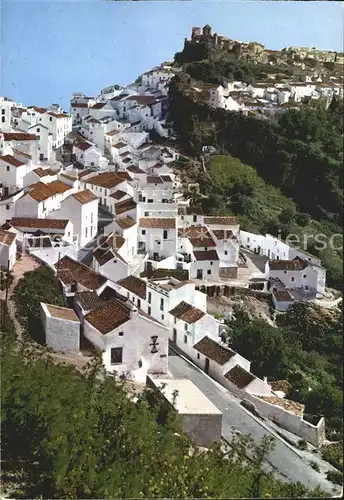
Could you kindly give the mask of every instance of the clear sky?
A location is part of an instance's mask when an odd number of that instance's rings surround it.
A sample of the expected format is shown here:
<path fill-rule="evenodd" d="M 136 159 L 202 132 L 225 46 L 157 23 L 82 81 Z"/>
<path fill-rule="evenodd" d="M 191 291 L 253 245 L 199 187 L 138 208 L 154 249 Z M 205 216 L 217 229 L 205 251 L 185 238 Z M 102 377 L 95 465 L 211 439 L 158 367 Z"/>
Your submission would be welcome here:
<path fill-rule="evenodd" d="M 59 103 L 68 110 L 72 91 L 82 91 L 89 95 L 95 95 L 103 88 L 114 83 L 127 84 L 135 80 L 140 74 L 163 61 L 171 59 L 183 46 L 184 38 L 189 37 L 192 26 L 212 25 L 214 32 L 242 41 L 259 41 L 269 48 L 274 49 L 295 45 L 342 51 L 343 5 L 339 2 L 295 2 L 226 0 L 221 2 L 212 0 L 174 1 L 148 1 L 122 2 L 94 0 L 46 0 L 38 2 L 31 0 L 1 0 L 1 95 L 9 96 L 26 105 L 37 105 L 46 106 L 53 102 Z"/>

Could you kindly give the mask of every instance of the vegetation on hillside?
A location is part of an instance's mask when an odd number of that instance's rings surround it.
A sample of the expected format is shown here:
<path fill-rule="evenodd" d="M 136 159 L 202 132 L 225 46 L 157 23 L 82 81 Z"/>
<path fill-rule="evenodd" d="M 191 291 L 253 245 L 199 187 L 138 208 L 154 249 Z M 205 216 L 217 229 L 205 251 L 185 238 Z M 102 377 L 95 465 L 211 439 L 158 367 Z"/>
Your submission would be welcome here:
<path fill-rule="evenodd" d="M 247 438 L 236 441 L 230 453 L 225 456 L 219 447 L 215 445 L 209 452 L 199 451 L 181 431 L 177 418 L 168 413 L 161 422 L 161 406 L 149 403 L 148 394 L 143 393 L 135 402 L 129 395 L 126 384 L 111 376 L 100 379 L 97 375 L 99 368 L 97 362 L 90 365 L 87 373 L 83 375 L 66 366 L 57 365 L 48 359 L 28 353 L 27 349 L 14 350 L 9 342 L 2 341 L 2 374 L 1 408 L 2 422 L 2 465 L 3 487 L 9 477 L 19 483 L 11 494 L 12 498 L 237 498 L 290 498 L 326 496 L 319 491 L 309 491 L 300 484 L 284 484 L 261 472 L 261 464 L 269 445 L 266 441 L 255 447 Z M 251 447 L 252 461 L 245 460 L 247 449 Z"/>
<path fill-rule="evenodd" d="M 305 413 L 326 417 L 327 435 L 330 440 L 343 439 L 342 419 L 343 415 L 343 340 L 341 331 L 342 325 L 342 311 L 324 313 L 320 308 L 306 303 L 297 303 L 284 315 L 280 316 L 279 326 L 274 327 L 261 320 L 250 320 L 247 314 L 239 308 L 235 311 L 236 321 L 229 324 L 231 331 L 228 341 L 231 347 L 250 360 L 252 372 L 261 377 L 267 376 L 269 380 L 288 380 L 292 386 L 287 396 L 305 404 Z"/>

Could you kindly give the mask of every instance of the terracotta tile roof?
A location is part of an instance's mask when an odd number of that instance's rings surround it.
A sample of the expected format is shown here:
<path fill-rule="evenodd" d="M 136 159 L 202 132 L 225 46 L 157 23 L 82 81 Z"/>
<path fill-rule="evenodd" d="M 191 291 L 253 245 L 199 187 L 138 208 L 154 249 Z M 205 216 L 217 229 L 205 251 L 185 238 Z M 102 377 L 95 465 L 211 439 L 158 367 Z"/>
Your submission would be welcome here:
<path fill-rule="evenodd" d="M 106 133 L 105 135 L 112 136 L 116 135 L 120 133 L 119 130 L 113 130 L 111 131 Z"/>
<path fill-rule="evenodd" d="M 107 103 L 96 103 L 95 105 L 91 106 L 90 110 L 91 109 L 102 109 L 105 105 Z"/>
<path fill-rule="evenodd" d="M 76 200 L 82 204 L 86 204 L 99 199 L 98 198 L 98 197 L 92 193 L 93 192 L 88 189 L 85 189 L 85 190 L 74 193 L 72 195 Z"/>
<path fill-rule="evenodd" d="M 101 245 L 107 244 L 106 245 L 111 247 L 116 250 L 118 250 L 122 247 L 125 242 L 125 239 L 119 234 L 114 231 L 110 235 L 106 236 L 105 236 L 103 240 L 101 240 Z"/>
<path fill-rule="evenodd" d="M 146 173 L 142 170 L 142 169 L 137 166 L 129 166 L 127 170 L 133 173 L 142 174 Z"/>
<path fill-rule="evenodd" d="M 59 230 L 65 229 L 70 220 L 58 219 L 51 219 L 35 218 L 31 218 L 13 217 L 10 222 L 13 227 L 20 228 L 46 229 L 61 229 Z"/>
<path fill-rule="evenodd" d="M 12 244 L 16 237 L 16 234 L 12 232 L 4 230 L 0 230 L 0 244 L 4 244 L 9 246 Z"/>
<path fill-rule="evenodd" d="M 102 301 L 95 291 L 83 291 L 81 292 L 76 292 L 75 295 L 75 301 L 81 306 L 84 311 L 90 311 L 98 307 L 102 304 Z"/>
<path fill-rule="evenodd" d="M 89 143 L 85 142 L 78 142 L 74 144 L 75 147 L 79 149 L 84 151 L 92 147 L 93 145 Z"/>
<path fill-rule="evenodd" d="M 77 177 L 75 177 L 71 175 L 69 175 L 65 173 L 61 173 L 60 175 L 62 175 L 60 176 L 69 180 L 72 180 L 73 182 L 77 180 Z"/>
<path fill-rule="evenodd" d="M 71 107 L 76 108 L 88 108 L 88 103 L 75 103 L 71 102 Z"/>
<path fill-rule="evenodd" d="M 119 219 L 116 219 L 116 223 L 123 229 L 127 229 L 134 226 L 136 223 L 136 221 L 131 218 L 127 216 L 127 217 Z"/>
<path fill-rule="evenodd" d="M 38 139 L 36 135 L 26 133 L 22 132 L 3 132 L 4 140 L 5 141 L 21 141 L 32 140 L 36 140 Z"/>
<path fill-rule="evenodd" d="M 205 316 L 205 312 L 204 312 L 197 308 L 189 304 L 184 301 L 182 301 L 174 308 L 169 311 L 169 314 L 189 324 L 192 324 L 196 322 L 200 319 Z"/>
<path fill-rule="evenodd" d="M 208 216 L 204 218 L 204 223 L 208 225 L 237 225 L 237 221 L 236 217 L 231 216 L 221 217 L 212 216 Z"/>
<path fill-rule="evenodd" d="M 43 114 L 47 112 L 47 108 L 43 108 L 35 106 L 30 106 L 26 109 L 32 110 L 30 109 L 34 109 L 37 112 Z"/>
<path fill-rule="evenodd" d="M 197 261 L 218 261 L 219 259 L 218 255 L 216 250 L 211 250 L 209 251 L 195 251 L 193 252 L 195 257 Z"/>
<path fill-rule="evenodd" d="M 38 182 L 31 185 L 27 193 L 30 197 L 39 202 L 43 201 L 53 196 L 67 191 L 72 189 L 70 185 L 65 184 L 60 181 L 55 181 L 46 184 L 42 182 Z"/>
<path fill-rule="evenodd" d="M 163 180 L 158 176 L 147 176 L 146 182 L 149 184 L 162 184 L 163 182 Z"/>
<path fill-rule="evenodd" d="M 2 155 L 4 156 L 0 156 L 0 160 L 1 160 L 12 165 L 12 166 L 19 167 L 23 165 L 25 165 L 26 164 L 22 162 L 13 157 L 14 156 L 8 155 Z"/>
<path fill-rule="evenodd" d="M 79 179 L 80 179 L 92 173 L 93 173 L 97 174 L 95 173 L 97 172 L 92 169 L 88 169 L 81 171 L 78 175 Z"/>
<path fill-rule="evenodd" d="M 133 158 L 124 158 L 126 159 L 122 160 L 124 164 L 126 164 L 134 160 L 131 159 Z"/>
<path fill-rule="evenodd" d="M 47 114 L 56 118 L 68 118 L 71 116 L 66 113 L 60 113 L 48 112 Z"/>
<path fill-rule="evenodd" d="M 299 271 L 304 269 L 308 266 L 308 262 L 305 261 L 298 257 L 294 258 L 296 259 L 290 260 L 270 260 L 269 262 L 269 266 L 270 270 L 278 270 L 295 271 Z"/>
<path fill-rule="evenodd" d="M 155 279 L 168 278 L 172 277 L 184 282 L 188 280 L 189 279 L 189 275 L 188 270 L 178 269 L 171 269 L 157 268 L 153 273 L 151 277 L 151 279 Z"/>
<path fill-rule="evenodd" d="M 140 218 L 139 222 L 139 226 L 143 228 L 149 228 L 174 229 L 176 226 L 176 222 L 175 218 Z"/>
<path fill-rule="evenodd" d="M 275 396 L 261 396 L 257 395 L 258 398 L 268 403 L 279 406 L 292 413 L 296 415 L 301 416 L 303 413 L 305 406 L 305 405 L 288 399 L 282 398 Z"/>
<path fill-rule="evenodd" d="M 233 232 L 229 230 L 214 230 L 212 231 L 215 237 L 219 240 L 231 239 L 234 238 Z"/>
<path fill-rule="evenodd" d="M 122 142 L 119 142 L 112 146 L 113 147 L 117 149 L 120 149 L 127 146 L 128 145 Z"/>
<path fill-rule="evenodd" d="M 128 302 L 128 298 L 125 296 L 121 294 L 116 290 L 109 286 L 106 286 L 103 290 L 99 296 L 101 299 L 103 301 L 114 298 L 119 300 L 122 302 Z"/>
<path fill-rule="evenodd" d="M 138 104 L 145 105 L 149 105 L 154 103 L 155 101 L 155 97 L 149 96 L 137 95 L 135 96 L 128 96 L 126 100 L 136 101 Z"/>
<path fill-rule="evenodd" d="M 103 247 L 98 247 L 93 253 L 93 257 L 96 259 L 100 266 L 102 266 L 109 262 L 111 260 L 118 260 L 125 264 L 126 264 L 125 260 L 112 248 L 109 246 L 101 246 Z"/>
<path fill-rule="evenodd" d="M 49 304 L 45 304 L 46 307 L 51 316 L 55 318 L 67 320 L 77 322 L 79 322 L 79 320 L 73 309 L 65 308 L 66 307 L 61 307 Z"/>
<path fill-rule="evenodd" d="M 198 343 L 193 346 L 194 349 L 210 359 L 221 365 L 221 366 L 228 362 L 232 357 L 236 355 L 236 352 L 230 349 L 223 346 L 217 342 L 205 335 Z"/>
<path fill-rule="evenodd" d="M 237 365 L 234 367 L 225 374 L 225 377 L 237 387 L 240 389 L 243 389 L 251 382 L 256 378 L 254 375 L 249 372 L 248 372 L 239 365 Z"/>
<path fill-rule="evenodd" d="M 161 180 L 162 178 L 163 182 L 173 182 L 173 180 L 170 175 L 161 175 Z"/>
<path fill-rule="evenodd" d="M 294 302 L 294 300 L 291 294 L 286 290 L 278 290 L 273 292 L 274 298 L 275 296 L 276 301 L 283 301 L 290 302 Z"/>
<path fill-rule="evenodd" d="M 115 209 L 116 215 L 119 215 L 131 210 L 135 209 L 137 205 L 133 198 L 130 198 L 123 201 L 119 202 L 115 204 Z"/>
<path fill-rule="evenodd" d="M 93 270 L 87 266 L 67 256 L 65 256 L 54 265 L 57 270 L 57 275 L 65 285 L 75 282 L 79 283 L 90 290 L 96 290 L 108 280 L 106 278 L 100 275 Z"/>
<path fill-rule="evenodd" d="M 119 101 L 127 97 L 129 95 L 127 94 L 123 94 L 116 96 L 110 99 L 112 101 Z"/>
<path fill-rule="evenodd" d="M 276 380 L 278 381 L 273 381 L 269 382 L 269 384 L 272 390 L 275 391 L 281 391 L 285 393 L 288 393 L 292 387 L 290 383 L 286 380 Z"/>
<path fill-rule="evenodd" d="M 138 296 L 144 299 L 146 299 L 146 295 L 147 283 L 144 281 L 132 275 L 129 276 L 118 281 L 117 284 L 128 290 Z"/>
<path fill-rule="evenodd" d="M 112 197 L 116 199 L 117 200 L 119 200 L 125 196 L 127 196 L 127 193 L 121 190 L 117 190 L 116 192 L 110 195 Z"/>
<path fill-rule="evenodd" d="M 178 231 L 178 236 L 180 237 L 184 237 L 202 239 L 206 239 L 211 238 L 211 234 L 205 226 L 189 226 L 191 227 L 179 228 Z"/>
<path fill-rule="evenodd" d="M 189 240 L 193 247 L 215 247 L 216 245 L 212 238 L 189 238 Z"/>
<path fill-rule="evenodd" d="M 110 189 L 116 186 L 122 182 L 126 180 L 130 180 L 130 176 L 126 172 L 120 173 L 122 174 L 126 174 L 126 177 L 117 172 L 102 172 L 90 178 L 85 180 L 85 182 L 94 185 Z"/>
<path fill-rule="evenodd" d="M 84 317 L 84 320 L 91 324 L 95 328 L 101 333 L 105 335 L 109 333 L 123 324 L 130 320 L 130 309 L 126 305 L 115 299 L 110 299 L 102 303 L 101 307 L 98 307 L 89 313 Z"/>
<path fill-rule="evenodd" d="M 40 167 L 35 169 L 34 168 L 33 172 L 40 177 L 50 176 L 54 176 L 58 173 L 49 168 L 48 169 L 44 169 Z"/>

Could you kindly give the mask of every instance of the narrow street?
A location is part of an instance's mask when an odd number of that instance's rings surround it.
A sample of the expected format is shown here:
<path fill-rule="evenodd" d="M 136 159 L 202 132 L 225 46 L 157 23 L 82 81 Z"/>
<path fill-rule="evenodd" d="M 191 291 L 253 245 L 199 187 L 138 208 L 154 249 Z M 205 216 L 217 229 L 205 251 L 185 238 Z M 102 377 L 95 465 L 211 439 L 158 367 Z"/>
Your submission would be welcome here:
<path fill-rule="evenodd" d="M 271 436 L 275 438 L 275 448 L 269 453 L 265 470 L 272 470 L 277 471 L 276 477 L 281 480 L 300 483 L 309 488 L 321 487 L 325 492 L 341 492 L 340 488 L 327 480 L 324 475 L 314 470 L 306 461 L 301 452 L 282 439 L 266 421 L 262 422 L 239 404 L 239 399 L 231 395 L 225 388 L 209 377 L 201 370 L 184 358 L 180 357 L 176 352 L 170 349 L 169 358 L 169 371 L 174 378 L 189 378 L 212 402 L 223 413 L 222 430 L 222 436 L 230 442 L 235 431 L 239 431 L 242 435 L 249 434 L 257 444 L 265 436 Z"/>

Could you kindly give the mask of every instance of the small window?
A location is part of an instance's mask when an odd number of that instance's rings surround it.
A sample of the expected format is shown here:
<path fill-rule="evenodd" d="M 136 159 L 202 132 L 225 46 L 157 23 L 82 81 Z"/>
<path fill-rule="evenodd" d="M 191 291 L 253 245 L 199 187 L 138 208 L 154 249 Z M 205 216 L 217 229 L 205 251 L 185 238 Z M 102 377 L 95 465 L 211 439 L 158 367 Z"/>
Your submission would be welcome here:
<path fill-rule="evenodd" d="M 174 324 L 178 323 L 177 322 L 177 318 L 175 316 L 174 318 Z"/>
<path fill-rule="evenodd" d="M 144 215 L 146 217 L 148 217 L 149 216 L 149 212 L 145 212 Z"/>
<path fill-rule="evenodd" d="M 164 314 L 161 315 L 161 320 L 164 320 Z"/>
<path fill-rule="evenodd" d="M 3 115 L 2 119 L 2 123 L 5 123 L 5 117 Z"/>
<path fill-rule="evenodd" d="M 5 109 L 2 109 L 2 113 L 4 116 L 5 112 Z"/>
<path fill-rule="evenodd" d="M 148 307 L 148 315 L 151 316 L 151 307 Z"/>
<path fill-rule="evenodd" d="M 197 222 L 197 215 L 194 215 L 193 218 L 193 222 Z"/>
<path fill-rule="evenodd" d="M 165 239 L 166 240 L 168 236 L 168 232 L 169 231 L 165 230 L 163 232 L 163 239 Z"/>
<path fill-rule="evenodd" d="M 118 334 L 119 336 L 123 336 L 124 332 L 123 334 L 123 331 L 120 331 Z"/>
<path fill-rule="evenodd" d="M 211 270 L 207 270 L 207 274 L 210 275 L 211 274 Z"/>
<path fill-rule="evenodd" d="M 184 335 L 184 343 L 187 344 L 187 335 Z"/>
<path fill-rule="evenodd" d="M 141 300 L 139 299 L 137 299 L 137 306 L 140 310 L 141 306 Z"/>
<path fill-rule="evenodd" d="M 148 294 L 148 303 L 151 304 L 151 301 L 152 295 L 150 291 Z"/>
<path fill-rule="evenodd" d="M 291 277 L 291 280 L 292 282 L 296 280 L 295 279 L 294 277 Z"/>
<path fill-rule="evenodd" d="M 201 354 L 197 353 L 197 359 L 200 359 L 200 355 Z"/>
<path fill-rule="evenodd" d="M 37 128 L 37 132 L 40 132 L 40 128 Z"/>
<path fill-rule="evenodd" d="M 211 260 L 210 265 L 213 265 L 213 261 L 212 262 Z"/>
<path fill-rule="evenodd" d="M 121 348 L 111 348 L 111 364 L 120 364 L 122 363 L 123 353 L 123 348 L 119 347 Z"/>
<path fill-rule="evenodd" d="M 10 209 L 10 205 L 6 205 L 6 210 L 9 210 Z"/>
<path fill-rule="evenodd" d="M 146 231 L 144 230 L 142 230 L 142 235 L 145 235 L 146 233 Z"/>
<path fill-rule="evenodd" d="M 188 327 L 187 323 L 185 323 L 184 326 L 185 331 L 187 331 Z"/>
<path fill-rule="evenodd" d="M 161 299 L 160 304 L 160 310 L 163 311 L 164 309 L 164 299 Z"/>
<path fill-rule="evenodd" d="M 303 275 L 304 280 L 307 276 L 306 273 L 305 275 Z"/>
<path fill-rule="evenodd" d="M 50 117 L 49 120 L 52 121 L 52 117 Z"/>
<path fill-rule="evenodd" d="M 8 165 L 6 168 L 6 171 L 10 171 L 10 167 Z"/>
<path fill-rule="evenodd" d="M 228 254 L 227 250 L 225 250 L 224 253 L 226 256 Z"/>
<path fill-rule="evenodd" d="M 305 287 L 305 290 L 309 290 L 309 286 L 307 284 Z"/>
<path fill-rule="evenodd" d="M 288 273 L 286 272 L 288 271 L 284 270 L 284 274 Z"/>

